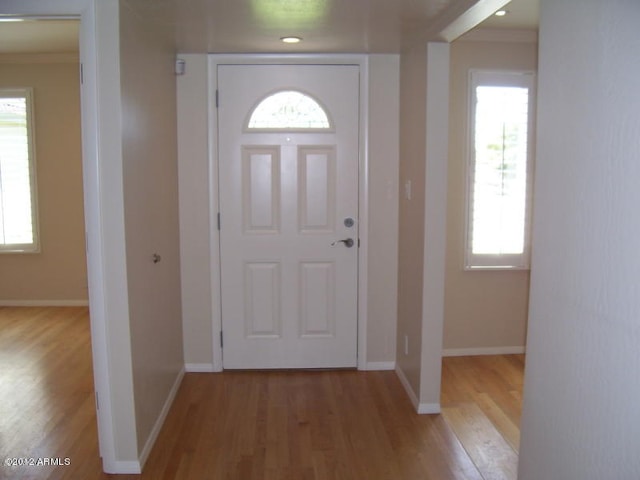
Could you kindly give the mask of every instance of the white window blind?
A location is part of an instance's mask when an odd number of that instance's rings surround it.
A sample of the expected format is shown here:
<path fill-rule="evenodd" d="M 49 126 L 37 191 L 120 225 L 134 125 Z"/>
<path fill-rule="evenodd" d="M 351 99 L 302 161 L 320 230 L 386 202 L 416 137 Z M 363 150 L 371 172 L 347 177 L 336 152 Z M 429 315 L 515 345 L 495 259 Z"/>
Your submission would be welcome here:
<path fill-rule="evenodd" d="M 0 89 L 0 252 L 33 252 L 39 250 L 36 208 L 35 167 L 32 120 L 32 93 L 30 89 Z"/>
<path fill-rule="evenodd" d="M 470 77 L 470 155 L 468 173 L 467 233 L 465 267 L 469 269 L 480 268 L 529 268 L 529 243 L 531 192 L 534 89 L 534 77 L 533 73 L 472 71 Z"/>

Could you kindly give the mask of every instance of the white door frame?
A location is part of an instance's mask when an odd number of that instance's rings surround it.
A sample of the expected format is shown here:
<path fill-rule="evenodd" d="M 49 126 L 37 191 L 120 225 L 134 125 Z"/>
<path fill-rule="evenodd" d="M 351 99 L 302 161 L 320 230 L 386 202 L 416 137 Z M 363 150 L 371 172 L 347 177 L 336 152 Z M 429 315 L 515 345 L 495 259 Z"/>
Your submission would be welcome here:
<path fill-rule="evenodd" d="M 335 55 L 255 55 L 211 54 L 208 59 L 209 99 L 215 103 L 217 87 L 217 65 L 269 64 L 356 65 L 360 68 L 359 118 L 360 122 L 359 145 L 359 183 L 358 187 L 359 231 L 360 247 L 358 251 L 358 289 L 357 326 L 358 330 L 357 341 L 357 369 L 366 370 L 367 320 L 368 224 L 368 97 L 368 59 L 366 55 L 339 54 Z M 220 334 L 222 327 L 220 281 L 221 275 L 220 236 L 215 219 L 219 211 L 218 187 L 219 183 L 218 168 L 218 123 L 215 105 L 211 104 L 208 109 L 209 121 L 209 166 L 210 176 L 209 180 L 211 224 L 211 277 L 213 312 L 213 363 L 214 371 L 222 371 L 223 367 Z"/>
<path fill-rule="evenodd" d="M 93 371 L 96 396 L 100 393 L 99 406 L 96 410 L 99 446 L 104 471 L 110 473 L 133 473 L 140 469 L 137 461 L 122 461 L 118 458 L 115 441 L 112 389 L 112 368 L 110 360 L 114 356 L 109 344 L 109 300 L 118 295 L 112 287 L 117 286 L 121 278 L 108 268 L 109 259 L 121 257 L 118 244 L 111 247 L 104 232 L 110 230 L 104 217 L 112 201 L 111 196 L 103 186 L 103 174 L 104 158 L 108 157 L 105 146 L 111 144 L 102 137 L 117 138 L 120 134 L 104 127 L 111 122 L 101 121 L 111 113 L 110 91 L 103 94 L 98 84 L 98 66 L 108 63 L 118 51 L 118 43 L 112 38 L 103 38 L 96 28 L 97 8 L 110 14 L 118 7 L 116 1 L 98 4 L 97 0 L 58 0 L 54 2 L 38 0 L 7 0 L 2 7 L 2 13 L 20 16 L 41 16 L 79 19 L 81 31 L 79 41 L 81 61 L 83 65 L 83 84 L 81 88 L 82 154 L 86 236 Z M 113 76 L 119 75 L 119 70 L 114 69 Z M 109 78 L 104 81 L 103 85 L 109 84 Z M 102 32 L 105 36 L 111 32 Z M 114 15 L 106 15 L 111 19 Z"/>

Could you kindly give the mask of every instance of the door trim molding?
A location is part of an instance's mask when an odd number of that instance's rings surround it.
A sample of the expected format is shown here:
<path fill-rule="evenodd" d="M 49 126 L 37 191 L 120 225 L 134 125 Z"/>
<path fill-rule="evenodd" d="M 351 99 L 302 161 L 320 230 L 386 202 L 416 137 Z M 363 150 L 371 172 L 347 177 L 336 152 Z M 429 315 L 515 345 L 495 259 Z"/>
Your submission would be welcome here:
<path fill-rule="evenodd" d="M 369 64 L 367 55 L 343 54 L 326 55 L 308 54 L 304 55 L 256 54 L 208 54 L 208 97 L 210 101 L 208 111 L 209 133 L 209 183 L 211 220 L 219 213 L 218 136 L 218 124 L 215 103 L 217 87 L 217 65 L 283 64 L 290 65 L 357 65 L 360 70 L 359 117 L 360 126 L 359 137 L 359 173 L 358 188 L 359 231 L 360 246 L 358 252 L 357 357 L 357 369 L 366 370 L 367 323 L 368 255 L 369 196 L 368 167 L 368 96 Z M 220 279 L 221 275 L 220 236 L 216 221 L 210 221 L 211 273 L 211 296 L 214 307 L 212 317 L 213 370 L 223 371 L 222 352 L 220 341 L 220 333 L 222 328 Z"/>

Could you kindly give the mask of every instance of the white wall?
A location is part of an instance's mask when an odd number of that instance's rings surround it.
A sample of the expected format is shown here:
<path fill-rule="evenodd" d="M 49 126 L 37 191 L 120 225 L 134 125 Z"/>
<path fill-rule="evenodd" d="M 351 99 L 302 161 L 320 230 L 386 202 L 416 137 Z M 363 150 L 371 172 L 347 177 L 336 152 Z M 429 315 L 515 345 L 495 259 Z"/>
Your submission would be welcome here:
<path fill-rule="evenodd" d="M 637 183 L 640 178 L 640 96 L 638 90 L 640 75 L 640 34 L 640 3 L 629 0 L 598 1 L 594 0 L 541 1 L 539 73 L 538 152 L 535 194 L 529 330 L 519 474 L 520 480 L 626 480 L 640 478 L 640 347 L 640 256 L 638 252 L 640 233 L 640 190 Z"/>
<path fill-rule="evenodd" d="M 96 1 L 94 18 L 91 7 L 83 16 L 81 27 L 85 43 L 80 44 L 81 54 L 87 85 L 82 87 L 83 117 L 83 163 L 86 222 L 89 252 L 88 257 L 89 289 L 92 330 L 92 346 L 97 393 L 100 409 L 98 413 L 103 466 L 107 472 L 136 471 L 138 452 L 133 389 L 126 254 L 122 158 L 122 132 L 120 76 L 119 12 L 117 0 Z"/>
<path fill-rule="evenodd" d="M 211 133 L 207 118 L 209 103 L 208 96 L 207 55 L 185 54 L 180 56 L 186 61 L 186 74 L 179 77 L 177 85 L 178 111 L 182 276 L 184 351 L 187 369 L 207 371 L 222 367 L 214 361 L 213 342 L 217 340 L 217 332 L 212 331 L 213 319 L 219 312 L 217 283 L 210 260 L 216 261 L 217 243 L 217 232 L 210 230 L 215 220 L 217 195 L 215 177 L 210 184 L 211 173 L 209 167 L 209 148 L 215 148 L 214 143 L 208 144 Z M 369 212 L 368 241 L 369 270 L 367 277 L 368 299 L 367 347 L 366 368 L 390 368 L 395 361 L 396 283 L 397 261 L 398 180 L 399 55 L 372 55 L 369 59 L 369 118 L 370 128 L 368 136 L 369 167 L 367 180 L 369 185 Z"/>
<path fill-rule="evenodd" d="M 446 216 L 448 160 L 448 140 L 449 136 L 448 123 L 450 48 L 449 43 L 429 42 L 427 46 L 426 105 L 426 126 L 425 139 L 426 147 L 425 170 L 425 226 L 423 247 L 424 251 L 422 300 L 422 335 L 421 380 L 418 413 L 439 413 L 440 407 L 442 345 L 444 314 L 445 290 Z"/>

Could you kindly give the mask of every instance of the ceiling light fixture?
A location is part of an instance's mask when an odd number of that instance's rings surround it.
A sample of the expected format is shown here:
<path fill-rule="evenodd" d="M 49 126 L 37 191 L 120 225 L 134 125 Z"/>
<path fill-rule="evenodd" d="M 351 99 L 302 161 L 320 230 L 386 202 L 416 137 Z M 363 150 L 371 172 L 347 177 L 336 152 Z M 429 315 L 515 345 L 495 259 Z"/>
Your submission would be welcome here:
<path fill-rule="evenodd" d="M 283 43 L 294 44 L 299 43 L 303 40 L 302 39 L 301 37 L 291 36 L 287 36 L 285 37 L 281 37 L 280 39 Z"/>
<path fill-rule="evenodd" d="M 0 22 L 23 22 L 24 20 L 23 18 L 11 17 L 4 17 L 0 16 Z"/>
<path fill-rule="evenodd" d="M 496 12 L 495 11 L 495 16 L 501 17 L 505 16 L 508 12 L 507 10 L 500 10 Z"/>

